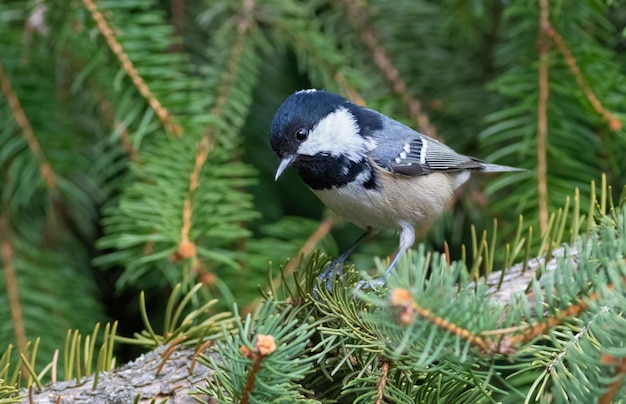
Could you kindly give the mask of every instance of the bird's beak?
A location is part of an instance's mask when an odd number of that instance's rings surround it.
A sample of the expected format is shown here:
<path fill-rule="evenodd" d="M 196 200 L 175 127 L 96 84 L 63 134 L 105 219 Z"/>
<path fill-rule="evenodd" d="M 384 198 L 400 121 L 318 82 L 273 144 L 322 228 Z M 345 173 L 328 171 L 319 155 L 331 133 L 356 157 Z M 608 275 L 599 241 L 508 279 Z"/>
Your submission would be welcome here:
<path fill-rule="evenodd" d="M 277 169 L 275 177 L 275 181 L 279 178 L 284 171 L 286 169 L 295 161 L 295 157 L 293 156 L 289 156 L 280 160 L 280 163 Z"/>

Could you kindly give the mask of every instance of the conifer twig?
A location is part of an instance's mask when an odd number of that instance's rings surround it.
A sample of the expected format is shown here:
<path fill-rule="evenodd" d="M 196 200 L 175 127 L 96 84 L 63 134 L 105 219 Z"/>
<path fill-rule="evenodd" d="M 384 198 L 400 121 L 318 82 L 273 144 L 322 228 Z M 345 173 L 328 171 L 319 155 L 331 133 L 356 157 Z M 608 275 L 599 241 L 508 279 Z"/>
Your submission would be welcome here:
<path fill-rule="evenodd" d="M 105 39 L 108 45 L 139 92 L 147 101 L 158 117 L 162 125 L 173 134 L 176 136 L 182 135 L 183 129 L 179 126 L 173 123 L 172 115 L 160 102 L 154 95 L 144 80 L 140 75 L 130 59 L 117 39 L 113 30 L 95 4 L 94 0 L 83 0 L 83 3 L 91 15 L 98 29 Z"/>
<path fill-rule="evenodd" d="M 539 217 L 539 222 L 541 234 L 544 234 L 548 226 L 548 208 L 547 169 L 547 150 L 548 122 L 547 109 L 549 93 L 549 70 L 548 66 L 549 50 L 549 44 L 546 37 L 549 26 L 549 9 L 548 0 L 540 0 L 540 19 L 539 24 L 540 28 L 538 49 L 539 47 L 539 79 L 538 124 L 537 147 L 537 166 Z"/>
<path fill-rule="evenodd" d="M 209 346 L 213 344 L 213 341 L 209 340 L 207 340 L 198 347 L 194 352 L 193 358 L 192 358 L 189 370 L 189 374 L 193 373 L 194 368 L 197 361 L 200 356 Z"/>
<path fill-rule="evenodd" d="M 26 352 L 27 346 L 27 342 L 26 335 L 18 289 L 18 281 L 14 264 L 14 247 L 11 241 L 9 226 L 9 220 L 8 213 L 5 211 L 0 218 L 1 257 L 2 255 L 3 270 L 11 315 L 11 318 L 14 331 L 15 340 L 20 353 Z"/>
<path fill-rule="evenodd" d="M 161 355 L 162 360 L 157 367 L 155 374 L 155 376 L 158 376 L 164 367 L 166 362 L 177 347 L 181 343 L 186 339 L 186 335 L 182 335 L 171 342 L 165 350 Z"/>
<path fill-rule="evenodd" d="M 484 352 L 490 352 L 491 348 L 483 338 L 472 333 L 468 330 L 461 327 L 435 314 L 429 310 L 420 306 L 413 298 L 409 290 L 401 288 L 395 288 L 390 291 L 390 303 L 392 307 L 396 307 L 400 309 L 399 318 L 399 322 L 403 325 L 411 324 L 415 319 L 416 315 L 422 318 L 441 329 L 446 331 L 451 334 L 455 335 L 475 346 L 479 347 Z"/>
<path fill-rule="evenodd" d="M 619 390 L 621 386 L 624 381 L 626 374 L 626 357 L 618 358 L 611 356 L 606 355 L 602 357 L 602 363 L 612 364 L 616 366 L 616 369 L 613 382 L 608 386 L 608 390 L 598 399 L 598 404 L 608 404 L 612 403 Z"/>
<path fill-rule="evenodd" d="M 335 80 L 339 86 L 343 93 L 345 93 L 348 99 L 352 102 L 358 105 L 362 106 L 366 106 L 366 102 L 355 89 L 348 84 L 345 76 L 340 72 L 335 73 Z"/>
<path fill-rule="evenodd" d="M 558 313 L 548 318 L 544 321 L 528 327 L 523 333 L 503 339 L 505 346 L 516 346 L 526 344 L 548 330 L 562 323 L 565 319 L 578 316 L 588 310 L 589 305 L 585 300 L 581 299 L 581 300 Z M 597 300 L 599 296 L 597 292 L 592 292 L 587 295 L 587 299 L 593 300 Z M 612 284 L 608 284 L 606 289 L 612 290 L 616 287 Z M 622 280 L 626 283 L 626 278 Z"/>
<path fill-rule="evenodd" d="M 405 106 L 408 110 L 409 115 L 416 123 L 419 130 L 430 137 L 437 138 L 436 129 L 430 120 L 427 114 L 423 112 L 420 101 L 412 95 L 408 89 L 406 84 L 400 77 L 398 69 L 395 67 L 385 49 L 376 35 L 368 22 L 366 13 L 362 7 L 361 2 L 350 0 L 345 0 L 341 2 L 346 10 L 347 16 L 351 23 L 356 27 L 363 42 L 368 48 L 372 55 L 374 62 L 385 78 L 391 85 L 393 91 L 400 96 Z"/>
<path fill-rule="evenodd" d="M 111 103 L 106 97 L 98 97 L 99 99 L 98 106 L 108 124 L 115 128 L 116 132 L 119 127 L 119 138 L 122 148 L 127 154 L 131 161 L 136 161 L 137 152 L 130 139 L 130 135 L 123 122 L 115 120 Z"/>
<path fill-rule="evenodd" d="M 557 314 L 548 318 L 544 321 L 536 323 L 537 324 L 527 326 L 521 334 L 511 335 L 504 337 L 500 343 L 494 346 L 493 352 L 496 352 L 505 354 L 510 353 L 515 351 L 516 347 L 523 345 L 544 334 L 547 330 L 551 329 L 560 324 L 566 319 L 576 316 L 587 310 L 588 304 L 581 300 L 580 302 L 569 307 Z"/>
<path fill-rule="evenodd" d="M 172 258 L 175 260 L 192 258 L 196 256 L 196 247 L 194 242 L 190 240 L 189 235 L 192 224 L 192 213 L 193 215 L 192 199 L 195 192 L 199 185 L 201 170 L 209 154 L 213 148 L 210 138 L 205 135 L 199 143 L 196 153 L 194 167 L 190 176 L 189 187 L 183 206 L 183 221 L 181 229 L 181 240 L 178 248 Z"/>
<path fill-rule="evenodd" d="M 242 346 L 240 350 L 241 353 L 253 361 L 253 367 L 248 376 L 244 389 L 240 403 L 245 404 L 249 403 L 249 396 L 252 391 L 253 390 L 257 375 L 261 368 L 262 363 L 266 356 L 272 353 L 276 350 L 276 346 L 274 338 L 272 335 L 257 334 L 257 340 L 254 351 L 249 350 L 246 346 Z"/>
<path fill-rule="evenodd" d="M 214 143 L 212 130 L 207 128 L 200 142 L 196 154 L 194 168 L 190 176 L 189 187 L 184 203 L 183 212 L 183 222 L 181 230 L 181 240 L 177 250 L 171 257 L 175 260 L 192 258 L 196 256 L 196 248 L 195 244 L 189 237 L 192 224 L 192 215 L 193 211 L 192 200 L 193 195 L 199 184 L 200 174 L 209 154 L 213 149 Z M 254 0 L 244 0 L 240 14 L 240 20 L 237 26 L 237 35 L 227 64 L 227 68 L 218 90 L 218 95 L 214 106 L 211 111 L 212 115 L 217 116 L 221 115 L 225 107 L 229 92 L 234 84 L 237 76 L 237 71 L 244 48 L 247 37 L 247 33 L 253 24 L 253 9 L 255 4 Z"/>
<path fill-rule="evenodd" d="M 210 113 L 217 116 L 221 115 L 228 99 L 228 95 L 237 78 L 237 70 L 242 56 L 249 31 L 254 22 L 254 14 L 255 0 L 244 0 L 239 15 L 239 21 L 237 25 L 237 35 L 227 64 L 226 71 L 223 76 L 221 83 L 217 92 L 217 98 L 214 106 Z"/>
<path fill-rule="evenodd" d="M 589 101 L 598 114 L 602 116 L 607 123 L 610 129 L 614 131 L 618 131 L 622 128 L 622 124 L 621 120 L 608 111 L 603 106 L 589 85 L 585 80 L 577 63 L 575 58 L 562 37 L 548 21 L 548 26 L 545 31 L 545 32 L 554 42 L 557 48 L 564 58 L 568 67 L 574 76 L 578 85 L 584 92 Z"/>
<path fill-rule="evenodd" d="M 378 386 L 376 399 L 375 402 L 377 404 L 382 404 L 384 399 L 384 390 L 386 385 L 390 363 L 388 360 L 383 360 L 381 367 L 381 374 Z"/>
<path fill-rule="evenodd" d="M 172 23 L 174 30 L 174 35 L 181 38 L 184 34 L 184 27 L 186 26 L 185 11 L 186 7 L 185 0 L 172 0 L 171 3 L 170 8 L 172 16 Z M 170 52 L 178 53 L 183 51 L 182 42 L 178 41 L 170 47 Z"/>
<path fill-rule="evenodd" d="M 302 257 L 309 255 L 321 240 L 329 234 L 335 224 L 332 217 L 327 217 L 322 221 L 318 227 L 305 242 L 298 252 L 296 256 L 289 261 L 285 267 L 284 276 L 287 277 L 293 273 L 300 263 Z M 275 289 L 279 287 L 283 277 L 279 276 L 273 280 L 273 288 Z"/>
<path fill-rule="evenodd" d="M 0 62 L 0 89 L 6 98 L 13 115 L 18 125 L 21 129 L 25 140 L 40 166 L 40 171 L 46 185 L 50 189 L 56 189 L 56 176 L 45 156 L 31 126 L 16 94 L 13 90 L 10 81 L 5 72 Z"/>

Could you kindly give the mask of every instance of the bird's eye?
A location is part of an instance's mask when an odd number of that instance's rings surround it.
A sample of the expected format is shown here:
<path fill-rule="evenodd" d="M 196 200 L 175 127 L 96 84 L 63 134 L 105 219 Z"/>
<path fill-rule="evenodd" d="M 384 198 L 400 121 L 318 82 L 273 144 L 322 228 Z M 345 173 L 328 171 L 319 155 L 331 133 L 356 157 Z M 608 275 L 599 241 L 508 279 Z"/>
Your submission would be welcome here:
<path fill-rule="evenodd" d="M 297 131 L 295 136 L 298 141 L 303 141 L 307 139 L 309 132 L 307 129 L 303 128 L 302 128 Z"/>

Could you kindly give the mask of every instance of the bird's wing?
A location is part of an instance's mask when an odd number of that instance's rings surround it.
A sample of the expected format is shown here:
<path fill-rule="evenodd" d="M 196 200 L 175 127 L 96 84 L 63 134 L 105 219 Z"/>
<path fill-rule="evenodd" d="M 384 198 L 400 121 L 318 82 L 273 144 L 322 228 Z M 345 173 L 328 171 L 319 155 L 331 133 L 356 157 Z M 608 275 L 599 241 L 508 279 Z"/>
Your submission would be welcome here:
<path fill-rule="evenodd" d="M 384 154 L 374 155 L 374 160 L 384 168 L 392 172 L 405 175 L 412 176 L 426 175 L 437 171 L 444 172 L 456 172 L 469 169 L 481 169 L 484 163 L 479 160 L 457 153 L 453 150 L 445 145 L 433 139 L 416 133 L 416 136 L 413 136 L 405 141 L 396 143 L 393 147 L 384 147 Z"/>

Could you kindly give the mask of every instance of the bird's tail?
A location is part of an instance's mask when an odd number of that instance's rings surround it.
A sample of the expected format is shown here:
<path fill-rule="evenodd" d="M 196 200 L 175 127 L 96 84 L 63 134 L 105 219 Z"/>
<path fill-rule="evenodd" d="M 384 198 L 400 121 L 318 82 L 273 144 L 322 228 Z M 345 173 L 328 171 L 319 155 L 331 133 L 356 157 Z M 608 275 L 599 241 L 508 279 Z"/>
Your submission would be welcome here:
<path fill-rule="evenodd" d="M 509 166 L 501 165 L 494 164 L 484 163 L 481 162 L 481 167 L 480 171 L 483 172 L 518 172 L 528 171 L 529 170 Z"/>

